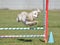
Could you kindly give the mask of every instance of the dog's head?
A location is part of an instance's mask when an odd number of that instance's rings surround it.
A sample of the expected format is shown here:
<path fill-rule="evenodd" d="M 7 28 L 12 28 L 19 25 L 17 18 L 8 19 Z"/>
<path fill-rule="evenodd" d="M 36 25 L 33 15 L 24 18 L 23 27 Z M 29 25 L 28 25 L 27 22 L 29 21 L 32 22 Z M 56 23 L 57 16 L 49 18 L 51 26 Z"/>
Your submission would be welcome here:
<path fill-rule="evenodd" d="M 38 17 L 39 13 L 41 13 L 41 10 L 39 9 L 37 9 L 31 12 L 33 12 L 33 17 L 36 18 Z"/>

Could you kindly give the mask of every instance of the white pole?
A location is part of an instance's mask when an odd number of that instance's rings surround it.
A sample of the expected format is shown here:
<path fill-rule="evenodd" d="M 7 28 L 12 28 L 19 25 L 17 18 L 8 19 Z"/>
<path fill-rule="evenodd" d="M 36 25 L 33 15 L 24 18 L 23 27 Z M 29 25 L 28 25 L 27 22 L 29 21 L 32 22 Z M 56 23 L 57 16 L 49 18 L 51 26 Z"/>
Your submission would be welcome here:
<path fill-rule="evenodd" d="M 1 35 L 0 38 L 12 38 L 10 37 L 15 38 L 21 37 L 20 38 L 22 37 L 25 38 L 37 37 L 45 37 L 45 35 Z"/>
<path fill-rule="evenodd" d="M 43 25 L 45 31 L 45 27 L 46 15 L 46 0 L 43 0 Z"/>

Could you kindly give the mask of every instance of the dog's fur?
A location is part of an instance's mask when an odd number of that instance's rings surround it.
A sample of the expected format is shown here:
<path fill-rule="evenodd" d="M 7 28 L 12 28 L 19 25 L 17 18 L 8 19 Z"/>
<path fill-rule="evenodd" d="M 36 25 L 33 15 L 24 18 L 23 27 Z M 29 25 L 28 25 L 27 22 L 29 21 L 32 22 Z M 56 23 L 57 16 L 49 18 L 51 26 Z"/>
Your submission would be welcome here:
<path fill-rule="evenodd" d="M 29 13 L 25 12 L 20 12 L 22 13 L 18 14 L 17 19 L 18 22 L 23 21 L 21 22 L 27 23 L 27 21 L 30 25 L 29 21 L 30 22 L 33 24 L 33 23 L 37 23 L 37 21 L 35 20 L 38 16 L 38 13 L 42 11 L 38 10 L 40 9 L 33 11 Z"/>

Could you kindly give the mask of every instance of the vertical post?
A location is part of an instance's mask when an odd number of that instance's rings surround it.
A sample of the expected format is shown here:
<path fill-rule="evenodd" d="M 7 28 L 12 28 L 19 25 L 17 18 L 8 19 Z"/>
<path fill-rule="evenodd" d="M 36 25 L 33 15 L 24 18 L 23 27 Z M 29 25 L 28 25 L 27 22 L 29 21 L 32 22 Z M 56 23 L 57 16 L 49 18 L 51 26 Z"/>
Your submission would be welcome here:
<path fill-rule="evenodd" d="M 45 11 L 46 7 L 46 0 L 43 0 L 43 26 L 45 31 L 45 21 L 46 15 L 45 17 L 46 13 L 46 9 Z"/>
<path fill-rule="evenodd" d="M 46 44 L 48 41 L 48 0 L 46 0 L 46 4 L 45 15 L 45 32 L 44 33 L 45 35 L 44 40 Z"/>

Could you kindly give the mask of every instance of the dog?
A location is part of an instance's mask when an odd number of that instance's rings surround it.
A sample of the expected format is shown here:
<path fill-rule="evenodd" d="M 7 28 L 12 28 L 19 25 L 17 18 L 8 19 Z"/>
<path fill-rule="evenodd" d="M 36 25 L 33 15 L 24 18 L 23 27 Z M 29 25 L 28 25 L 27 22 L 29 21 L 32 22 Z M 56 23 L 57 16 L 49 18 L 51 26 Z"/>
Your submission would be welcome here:
<path fill-rule="evenodd" d="M 34 19 L 38 18 L 39 13 L 40 13 L 42 12 L 38 9 L 33 11 L 29 13 L 28 13 L 24 11 L 19 14 L 18 13 L 17 19 L 16 17 L 17 22 L 21 22 L 21 21 L 27 25 L 31 24 L 29 25 L 33 24 L 37 24 L 35 23 L 39 22 Z"/>

